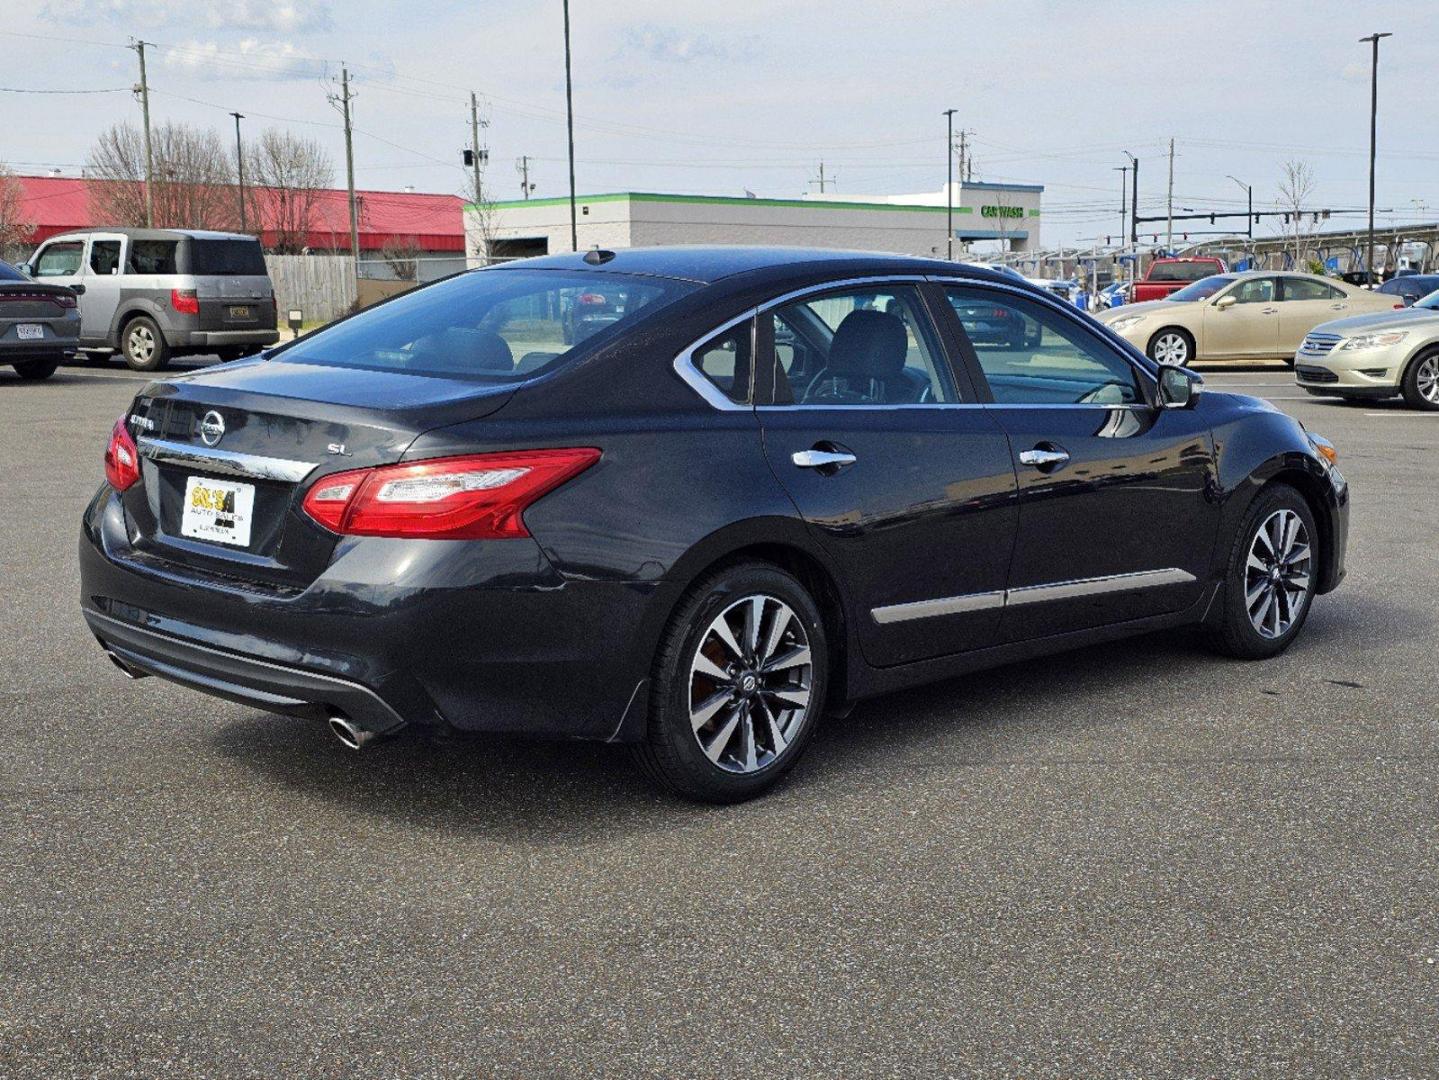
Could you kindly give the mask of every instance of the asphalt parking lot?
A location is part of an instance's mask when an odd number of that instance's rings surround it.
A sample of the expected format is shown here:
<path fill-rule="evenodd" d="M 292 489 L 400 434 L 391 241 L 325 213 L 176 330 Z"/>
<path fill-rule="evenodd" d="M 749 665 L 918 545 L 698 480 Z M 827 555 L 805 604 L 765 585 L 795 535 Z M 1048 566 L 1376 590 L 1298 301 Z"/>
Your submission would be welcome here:
<path fill-rule="evenodd" d="M 159 682 L 122 679 L 87 635 L 77 609 L 76 522 L 97 484 L 107 429 L 145 380 L 126 371 L 71 367 L 35 386 L 0 372 L 4 608 L 0 849 L 0 1074 L 8 1076 L 484 1076 L 488 1077 L 1259 1076 L 1403 1077 L 1439 1073 L 1434 1023 L 1439 987 L 1436 631 L 1439 627 L 1439 485 L 1433 465 L 1439 419 L 1390 404 L 1343 406 L 1305 397 L 1282 371 L 1214 373 L 1208 385 L 1267 396 L 1336 443 L 1354 494 L 1348 581 L 1317 604 L 1302 640 L 1281 659 L 1252 665 L 1219 660 L 1181 632 L 1100 647 L 876 700 L 824 728 L 790 782 L 765 800 L 734 808 L 698 808 L 655 794 L 616 747 L 402 739 L 356 756 L 315 724 L 272 717 Z"/>

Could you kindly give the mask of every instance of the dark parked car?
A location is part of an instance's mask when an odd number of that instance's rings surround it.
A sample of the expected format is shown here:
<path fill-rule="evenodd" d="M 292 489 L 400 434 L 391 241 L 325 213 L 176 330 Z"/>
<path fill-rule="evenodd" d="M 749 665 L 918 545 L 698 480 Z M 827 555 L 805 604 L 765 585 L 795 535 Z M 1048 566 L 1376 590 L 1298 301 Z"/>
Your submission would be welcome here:
<path fill-rule="evenodd" d="M 44 380 L 53 374 L 66 354 L 77 348 L 80 323 L 75 294 L 71 289 L 58 285 L 36 282 L 5 262 L 0 261 L 0 364 L 10 364 L 21 378 L 27 380 Z"/>
<path fill-rule="evenodd" d="M 409 725 L 627 741 L 656 780 L 695 798 L 732 801 L 758 794 L 794 764 L 824 713 L 885 691 L 1163 627 L 1200 623 L 1231 656 L 1272 657 L 1296 639 L 1314 598 L 1343 577 L 1349 493 L 1329 445 L 1260 399 L 1201 392 L 1199 375 L 1152 362 L 1064 302 L 1001 275 L 939 261 L 854 253 L 735 248 L 653 249 L 548 257 L 467 273 L 400 296 L 255 359 L 146 386 L 115 425 L 105 459 L 107 481 L 85 511 L 81 542 L 83 616 L 116 665 L 270 711 L 322 718 L 352 748 Z M 1001 306 L 1043 328 L 1043 352 L 1028 356 L 971 341 L 957 311 Z M 579 294 L 624 291 L 625 315 L 569 348 L 564 315 Z"/>
<path fill-rule="evenodd" d="M 1416 302 L 1439 288 L 1439 274 L 1403 274 L 1393 278 L 1378 287 L 1375 291 L 1401 298 L 1406 306 L 1411 306 Z"/>

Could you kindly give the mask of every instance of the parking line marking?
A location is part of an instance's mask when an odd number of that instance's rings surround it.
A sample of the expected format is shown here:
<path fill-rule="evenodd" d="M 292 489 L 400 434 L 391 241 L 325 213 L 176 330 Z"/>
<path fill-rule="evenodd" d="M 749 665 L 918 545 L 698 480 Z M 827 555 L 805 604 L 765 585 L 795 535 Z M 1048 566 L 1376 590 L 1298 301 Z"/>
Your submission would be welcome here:
<path fill-rule="evenodd" d="M 1415 419 L 1420 418 L 1439 418 L 1439 412 L 1426 412 L 1395 410 L 1383 412 L 1366 412 L 1362 415 L 1369 417 L 1395 417 Z"/>

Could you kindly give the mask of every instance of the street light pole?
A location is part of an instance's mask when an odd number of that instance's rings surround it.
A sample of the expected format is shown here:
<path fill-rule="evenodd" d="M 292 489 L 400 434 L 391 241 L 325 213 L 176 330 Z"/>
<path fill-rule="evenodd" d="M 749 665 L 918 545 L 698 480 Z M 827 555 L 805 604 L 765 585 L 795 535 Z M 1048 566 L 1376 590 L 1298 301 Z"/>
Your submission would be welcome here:
<path fill-rule="evenodd" d="M 947 121 L 946 157 L 948 166 L 947 173 L 946 195 L 947 223 L 947 259 L 953 261 L 953 243 L 954 239 L 953 220 L 953 117 L 956 110 L 951 108 L 944 111 Z"/>
<path fill-rule="evenodd" d="M 247 230 L 243 154 L 241 138 L 240 122 L 245 116 L 237 111 L 230 113 L 235 119 L 238 191 L 240 226 L 240 230 L 243 234 Z"/>
<path fill-rule="evenodd" d="M 1248 203 L 1247 234 L 1249 241 L 1249 248 L 1248 255 L 1251 262 L 1250 268 L 1253 269 L 1253 220 L 1252 186 L 1245 183 L 1232 175 L 1227 174 L 1227 178 L 1232 180 L 1247 192 Z"/>
<path fill-rule="evenodd" d="M 1137 281 L 1138 275 L 1138 234 L 1137 230 L 1138 222 L 1138 187 L 1139 161 L 1133 154 L 1127 151 L 1123 151 L 1130 161 L 1134 176 L 1130 192 L 1131 203 L 1130 224 L 1131 281 Z"/>
<path fill-rule="evenodd" d="M 1361 43 L 1368 42 L 1372 44 L 1370 143 L 1369 166 L 1369 196 L 1366 268 L 1371 285 L 1373 282 L 1374 224 L 1375 202 L 1375 171 L 1377 128 L 1377 74 L 1380 40 L 1393 34 L 1386 32 L 1377 32 L 1367 37 L 1359 39 Z"/>
<path fill-rule="evenodd" d="M 569 8 L 569 0 L 564 0 L 563 5 L 567 123 L 568 148 L 569 193 L 572 251 L 578 251 L 574 149 L 570 27 Z"/>

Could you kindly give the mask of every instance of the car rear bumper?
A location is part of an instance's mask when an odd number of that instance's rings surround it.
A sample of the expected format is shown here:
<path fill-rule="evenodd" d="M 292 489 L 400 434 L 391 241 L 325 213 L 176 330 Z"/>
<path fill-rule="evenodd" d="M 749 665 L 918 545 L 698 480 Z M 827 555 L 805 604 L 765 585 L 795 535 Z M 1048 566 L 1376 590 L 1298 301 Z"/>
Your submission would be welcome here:
<path fill-rule="evenodd" d="M 261 329 L 213 331 L 209 330 L 172 330 L 167 333 L 167 343 L 172 347 L 190 348 L 199 347 L 230 347 L 252 345 L 264 347 L 275 343 L 279 340 L 278 330 L 272 329 Z"/>
<path fill-rule="evenodd" d="M 228 582 L 131 547 L 121 500 L 105 487 L 86 511 L 79 548 L 82 611 L 93 634 L 123 667 L 264 710 L 320 718 L 337 711 L 379 734 L 404 724 L 476 731 L 603 739 L 614 737 L 648 673 L 649 654 L 638 644 L 659 583 L 572 581 L 557 575 L 534 541 L 468 542 L 359 538 L 343 541 L 328 569 L 304 589 L 275 590 L 238 580 Z"/>

